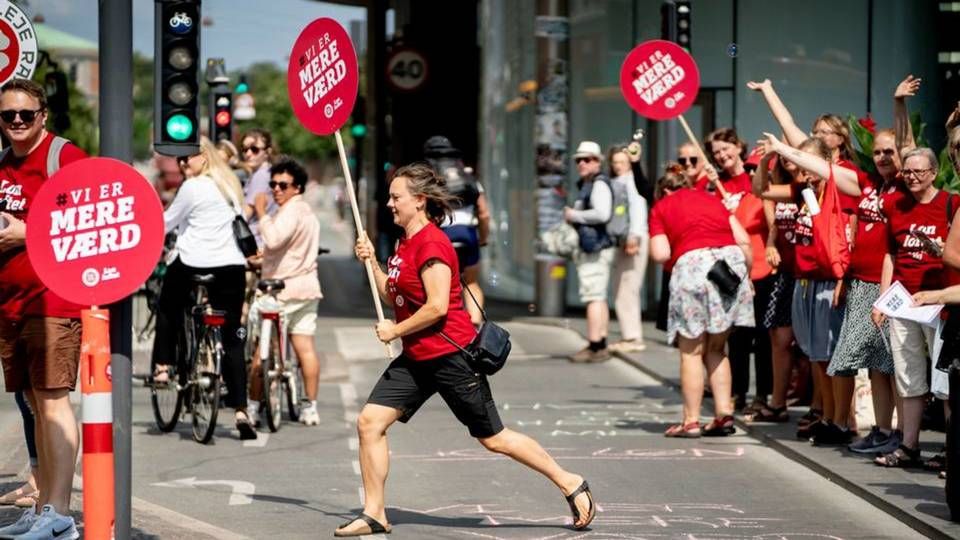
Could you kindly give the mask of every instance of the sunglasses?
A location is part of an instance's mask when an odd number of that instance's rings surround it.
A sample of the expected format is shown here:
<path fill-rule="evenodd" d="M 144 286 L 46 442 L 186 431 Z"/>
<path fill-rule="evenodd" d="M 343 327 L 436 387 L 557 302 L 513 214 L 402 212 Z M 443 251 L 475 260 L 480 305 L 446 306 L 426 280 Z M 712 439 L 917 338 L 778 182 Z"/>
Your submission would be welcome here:
<path fill-rule="evenodd" d="M 188 164 L 190 159 L 196 156 L 198 156 L 201 154 L 197 154 L 193 155 L 183 156 L 178 156 L 176 159 L 177 163 L 180 167 L 184 167 Z"/>
<path fill-rule="evenodd" d="M 288 189 L 292 184 L 287 182 L 269 181 L 268 185 L 271 190 L 279 187 L 283 191 Z"/>
<path fill-rule="evenodd" d="M 697 166 L 698 161 L 699 157 L 678 157 L 677 161 L 678 161 L 680 165 L 685 167 L 689 164 L 691 166 Z"/>
<path fill-rule="evenodd" d="M 589 162 L 598 161 L 598 159 L 594 157 L 579 157 L 574 159 L 575 163 L 578 164 L 582 162 Z"/>
<path fill-rule="evenodd" d="M 247 146 L 242 148 L 242 153 L 246 154 L 248 152 L 254 155 L 258 155 L 262 151 L 266 150 L 266 147 L 251 146 Z"/>
<path fill-rule="evenodd" d="M 13 123 L 18 115 L 23 123 L 30 124 L 36 119 L 37 115 L 45 109 L 32 110 L 27 109 L 21 110 L 6 110 L 0 111 L 0 120 L 6 123 Z"/>

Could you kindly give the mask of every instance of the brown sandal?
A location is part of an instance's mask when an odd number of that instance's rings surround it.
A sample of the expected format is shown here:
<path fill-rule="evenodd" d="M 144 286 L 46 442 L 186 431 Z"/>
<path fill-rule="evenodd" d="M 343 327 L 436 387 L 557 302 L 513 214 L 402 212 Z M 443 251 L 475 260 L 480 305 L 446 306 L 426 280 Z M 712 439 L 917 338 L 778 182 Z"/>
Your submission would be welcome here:
<path fill-rule="evenodd" d="M 676 424 L 669 427 L 664 433 L 664 437 L 675 438 L 701 438 L 701 427 L 699 422 L 690 422 L 686 424 Z"/>

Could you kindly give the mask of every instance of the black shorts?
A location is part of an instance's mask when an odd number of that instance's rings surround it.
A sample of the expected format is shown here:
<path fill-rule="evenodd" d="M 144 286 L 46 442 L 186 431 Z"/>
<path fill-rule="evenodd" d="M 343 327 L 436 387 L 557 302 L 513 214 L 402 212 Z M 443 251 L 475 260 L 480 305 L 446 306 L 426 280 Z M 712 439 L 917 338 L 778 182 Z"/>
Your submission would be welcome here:
<path fill-rule="evenodd" d="M 394 408 L 403 412 L 400 422 L 407 422 L 434 393 L 439 393 L 458 420 L 468 428 L 470 435 L 476 438 L 486 438 L 498 434 L 503 428 L 486 376 L 475 372 L 470 366 L 462 353 L 459 352 L 427 361 L 414 361 L 402 356 L 393 361 L 382 375 L 368 398 L 367 403 Z"/>

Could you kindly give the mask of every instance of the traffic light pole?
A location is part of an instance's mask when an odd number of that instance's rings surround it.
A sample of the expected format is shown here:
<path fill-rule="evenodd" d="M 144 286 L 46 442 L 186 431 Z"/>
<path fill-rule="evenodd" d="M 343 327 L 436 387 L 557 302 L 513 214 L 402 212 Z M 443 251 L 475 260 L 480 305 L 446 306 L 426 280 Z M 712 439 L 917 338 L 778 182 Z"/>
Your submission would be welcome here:
<path fill-rule="evenodd" d="M 128 0 L 99 0 L 99 75 L 100 85 L 99 106 L 100 154 L 129 163 L 133 160 L 132 141 L 133 137 L 132 2 Z M 132 300 L 128 298 L 110 307 L 111 362 L 113 419 L 115 520 L 114 539 L 129 540 L 131 532 L 131 472 L 132 358 Z"/>

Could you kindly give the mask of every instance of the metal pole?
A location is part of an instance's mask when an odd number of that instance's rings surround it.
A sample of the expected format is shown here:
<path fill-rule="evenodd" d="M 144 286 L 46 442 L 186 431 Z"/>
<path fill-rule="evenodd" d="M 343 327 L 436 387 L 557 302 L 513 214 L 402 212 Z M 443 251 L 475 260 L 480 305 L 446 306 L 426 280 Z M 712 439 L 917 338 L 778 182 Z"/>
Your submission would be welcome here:
<path fill-rule="evenodd" d="M 99 0 L 99 78 L 100 84 L 99 107 L 100 154 L 130 163 L 133 159 L 132 144 L 133 89 L 132 0 Z M 111 369 L 113 384 L 115 503 L 115 540 L 129 540 L 131 532 L 131 473 L 132 360 L 132 300 L 128 298 L 111 306 Z"/>

